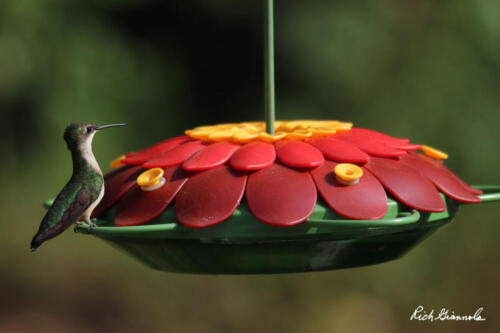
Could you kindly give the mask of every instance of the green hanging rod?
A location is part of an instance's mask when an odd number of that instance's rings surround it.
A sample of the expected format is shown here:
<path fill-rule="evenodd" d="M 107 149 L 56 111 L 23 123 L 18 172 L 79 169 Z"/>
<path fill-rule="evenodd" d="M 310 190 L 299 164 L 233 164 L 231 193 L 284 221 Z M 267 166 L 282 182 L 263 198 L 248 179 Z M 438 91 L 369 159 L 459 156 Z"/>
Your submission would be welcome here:
<path fill-rule="evenodd" d="M 265 0 L 265 44 L 264 51 L 265 73 L 265 108 L 266 130 L 270 135 L 275 133 L 274 127 L 275 115 L 275 89 L 274 66 L 274 27 L 273 0 Z"/>

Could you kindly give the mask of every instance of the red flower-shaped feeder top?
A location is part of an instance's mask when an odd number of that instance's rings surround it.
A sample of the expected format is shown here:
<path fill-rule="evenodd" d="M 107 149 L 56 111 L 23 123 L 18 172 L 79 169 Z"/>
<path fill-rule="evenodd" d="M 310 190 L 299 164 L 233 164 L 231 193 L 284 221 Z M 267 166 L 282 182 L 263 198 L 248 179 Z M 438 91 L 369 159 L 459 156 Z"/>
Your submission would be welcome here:
<path fill-rule="evenodd" d="M 480 203 L 479 191 L 466 184 L 442 164 L 447 155 L 430 147 L 413 144 L 407 139 L 400 139 L 367 129 L 353 128 L 351 124 L 334 121 L 291 121 L 276 123 L 276 135 L 265 134 L 265 123 L 248 123 L 205 126 L 186 131 L 186 135 L 165 140 L 144 150 L 126 155 L 112 162 L 112 167 L 122 166 L 105 175 L 105 196 L 92 215 L 97 218 L 116 203 L 115 226 L 142 225 L 156 218 L 175 200 L 175 213 L 180 224 L 192 228 L 201 228 L 218 224 L 231 216 L 244 197 L 251 212 L 260 222 L 275 226 L 292 226 L 306 221 L 315 208 L 318 193 L 332 210 L 348 219 L 371 220 L 383 218 L 387 209 L 387 191 L 400 202 L 410 208 L 428 212 L 444 212 L 446 207 L 438 191 L 455 200 L 467 203 Z M 415 152 L 422 149 L 424 154 Z"/>

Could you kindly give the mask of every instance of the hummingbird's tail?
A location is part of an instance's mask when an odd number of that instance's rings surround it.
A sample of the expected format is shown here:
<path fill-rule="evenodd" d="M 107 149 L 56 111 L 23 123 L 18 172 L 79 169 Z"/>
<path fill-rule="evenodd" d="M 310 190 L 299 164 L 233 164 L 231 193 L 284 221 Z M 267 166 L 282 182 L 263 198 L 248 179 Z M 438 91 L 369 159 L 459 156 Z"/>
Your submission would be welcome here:
<path fill-rule="evenodd" d="M 45 217 L 38 231 L 33 238 L 31 242 L 31 250 L 32 252 L 36 250 L 41 244 L 50 239 L 55 237 L 61 233 L 66 228 L 63 228 L 63 224 L 59 223 L 52 227 L 46 227 L 45 222 Z"/>
<path fill-rule="evenodd" d="M 42 242 L 41 242 L 37 239 L 38 234 L 34 236 L 31 242 L 30 248 L 31 252 L 33 252 L 40 246 Z"/>

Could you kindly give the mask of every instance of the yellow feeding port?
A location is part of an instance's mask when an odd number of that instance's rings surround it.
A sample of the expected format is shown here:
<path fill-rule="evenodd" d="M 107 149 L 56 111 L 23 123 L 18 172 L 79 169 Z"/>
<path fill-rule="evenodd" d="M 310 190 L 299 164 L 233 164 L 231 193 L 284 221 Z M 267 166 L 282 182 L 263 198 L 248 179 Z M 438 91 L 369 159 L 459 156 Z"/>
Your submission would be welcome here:
<path fill-rule="evenodd" d="M 164 174 L 164 170 L 161 168 L 152 168 L 140 174 L 137 179 L 137 184 L 142 187 L 146 187 L 153 186 L 159 183 Z"/>
<path fill-rule="evenodd" d="M 348 163 L 342 163 L 335 166 L 334 171 L 336 175 L 339 182 L 346 185 L 353 185 L 359 182 L 359 180 L 363 175 L 363 170 L 358 166 L 354 164 Z"/>

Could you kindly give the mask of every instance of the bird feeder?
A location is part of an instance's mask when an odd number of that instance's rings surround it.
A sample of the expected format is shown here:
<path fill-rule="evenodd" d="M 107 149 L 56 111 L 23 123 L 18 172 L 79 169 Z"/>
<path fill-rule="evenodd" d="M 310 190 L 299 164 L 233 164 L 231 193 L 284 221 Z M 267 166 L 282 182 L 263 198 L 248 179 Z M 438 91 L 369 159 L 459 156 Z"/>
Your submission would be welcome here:
<path fill-rule="evenodd" d="M 82 224 L 74 229 L 79 233 L 93 235 L 110 243 L 155 269 L 174 272 L 228 274 L 300 272 L 353 267 L 384 262 L 400 257 L 428 236 L 452 220 L 461 205 L 500 200 L 500 186 L 470 187 L 443 164 L 448 156 L 439 150 L 368 129 L 359 128 L 350 123 L 332 120 L 274 121 L 274 81 L 272 0 L 266 0 L 266 122 L 249 122 L 203 126 L 185 131 L 185 135 L 167 139 L 140 151 L 126 154 L 111 163 L 113 170 L 105 176 L 105 196 L 93 213 L 97 227 Z"/>

